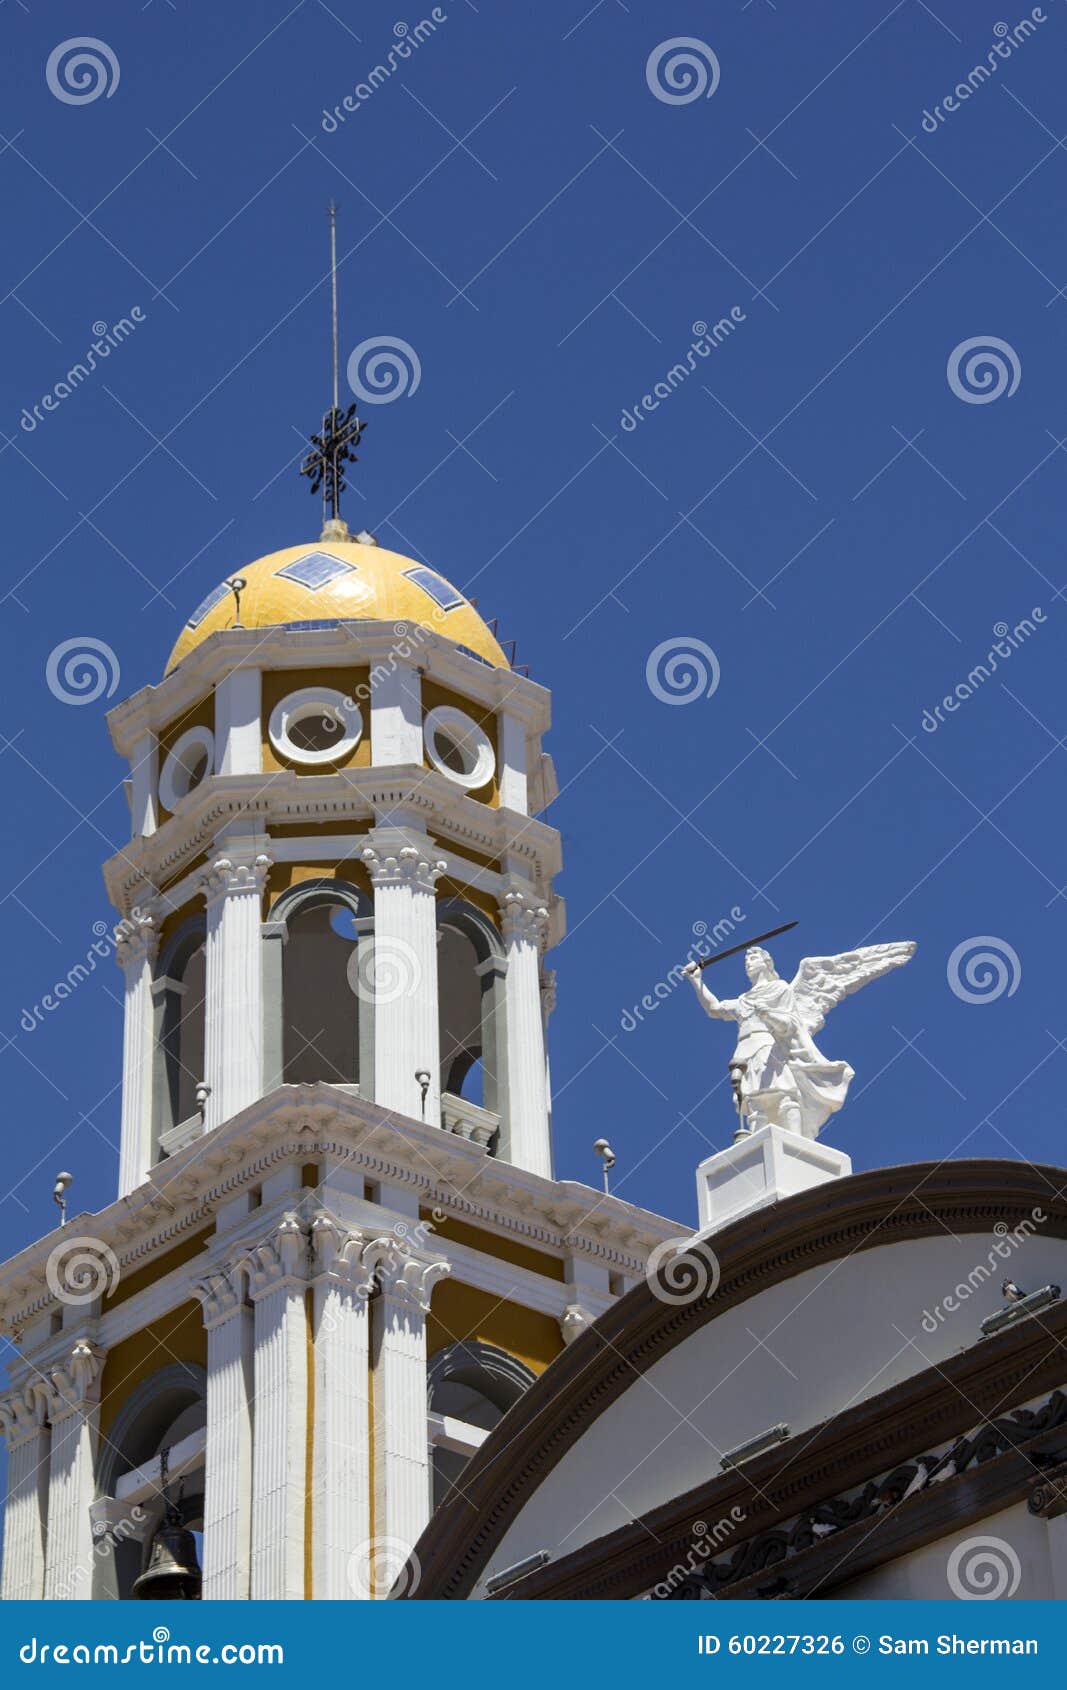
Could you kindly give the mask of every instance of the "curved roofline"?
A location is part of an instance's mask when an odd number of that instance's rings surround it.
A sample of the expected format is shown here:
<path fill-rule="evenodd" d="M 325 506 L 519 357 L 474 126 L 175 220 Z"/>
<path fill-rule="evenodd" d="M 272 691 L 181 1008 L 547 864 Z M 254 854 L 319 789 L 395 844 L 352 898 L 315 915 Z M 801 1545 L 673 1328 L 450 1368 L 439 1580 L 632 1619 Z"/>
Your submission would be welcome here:
<path fill-rule="evenodd" d="M 1067 1238 L 1067 1171 L 1050 1166 L 986 1159 L 909 1164 L 863 1173 L 813 1189 L 742 1218 L 715 1235 L 714 1243 L 694 1244 L 689 1251 L 716 1263 L 720 1279 L 714 1295 L 681 1305 L 663 1302 L 643 1281 L 604 1314 L 561 1354 L 491 1433 L 465 1470 L 462 1495 L 442 1505 L 413 1551 L 421 1572 L 410 1595 L 416 1599 L 460 1599 L 468 1595 L 504 1534 L 534 1491 L 584 1432 L 642 1373 L 712 1320 L 754 1296 L 817 1265 L 882 1245 L 949 1232 L 960 1234 L 989 1231 L 999 1222 L 1015 1226 L 1041 1208 L 1047 1217 L 1042 1229 L 1046 1236 Z"/>

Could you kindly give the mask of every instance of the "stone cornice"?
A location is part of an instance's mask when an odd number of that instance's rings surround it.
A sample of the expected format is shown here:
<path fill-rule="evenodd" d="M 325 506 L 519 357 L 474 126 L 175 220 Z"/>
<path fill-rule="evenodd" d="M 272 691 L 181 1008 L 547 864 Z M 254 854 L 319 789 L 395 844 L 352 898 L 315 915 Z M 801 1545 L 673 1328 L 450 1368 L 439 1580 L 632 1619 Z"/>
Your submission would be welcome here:
<path fill-rule="evenodd" d="M 136 838 L 104 864 L 104 878 L 111 901 L 123 915 L 181 876 L 214 847 L 216 837 L 239 824 L 265 835 L 271 826 L 307 825 L 311 832 L 321 823 L 352 822 L 356 832 L 372 828 L 376 815 L 401 810 L 412 815 L 445 853 L 452 848 L 482 857 L 519 862 L 544 897 L 561 865 L 559 832 L 540 821 L 503 808 L 494 809 L 460 792 L 447 777 L 416 765 L 387 770 L 358 768 L 333 774 L 307 775 L 288 771 L 246 776 L 214 776 L 202 783 L 177 815 L 168 818 L 154 834 Z"/>
<path fill-rule="evenodd" d="M 650 1249 L 684 1230 L 676 1223 L 574 1182 L 555 1182 L 490 1158 L 477 1145 L 322 1084 L 280 1087 L 211 1133 L 195 1140 L 155 1170 L 153 1179 L 100 1212 L 71 1217 L 67 1225 L 112 1250 L 119 1264 L 119 1279 L 148 1264 L 209 1224 L 216 1209 L 282 1166 L 326 1158 L 343 1159 L 374 1181 L 406 1187 L 425 1205 L 565 1258 L 575 1255 L 631 1277 L 641 1277 Z M 0 1330 L 17 1333 L 58 1305 L 46 1278 L 47 1260 L 62 1235 L 58 1228 L 0 1266 Z M 198 1277 L 217 1270 L 207 1260 Z"/>
<path fill-rule="evenodd" d="M 212 634 L 158 685 L 145 687 L 109 712 L 107 721 L 118 754 L 128 757 L 143 734 L 163 730 L 233 670 L 243 667 L 268 669 L 358 667 L 396 661 L 397 638 L 403 636 L 408 624 L 356 620 L 328 629 L 228 629 Z M 488 707 L 506 709 L 525 720 L 531 733 L 546 733 L 551 719 L 548 690 L 511 670 L 493 668 L 465 655 L 452 641 L 420 627 L 417 661 L 411 665 L 433 679 Z"/>

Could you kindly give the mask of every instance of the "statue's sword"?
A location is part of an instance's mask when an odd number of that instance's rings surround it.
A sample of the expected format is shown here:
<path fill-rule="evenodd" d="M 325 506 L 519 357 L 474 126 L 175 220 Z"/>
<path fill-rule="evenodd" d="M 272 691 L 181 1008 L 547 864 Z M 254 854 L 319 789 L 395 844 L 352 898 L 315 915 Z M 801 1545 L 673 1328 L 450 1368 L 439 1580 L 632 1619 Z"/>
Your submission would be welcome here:
<path fill-rule="evenodd" d="M 702 959 L 697 960 L 701 969 L 726 959 L 731 956 L 747 950 L 763 942 L 793 929 L 799 922 L 792 921 L 774 929 L 751 938 L 740 944 Z"/>

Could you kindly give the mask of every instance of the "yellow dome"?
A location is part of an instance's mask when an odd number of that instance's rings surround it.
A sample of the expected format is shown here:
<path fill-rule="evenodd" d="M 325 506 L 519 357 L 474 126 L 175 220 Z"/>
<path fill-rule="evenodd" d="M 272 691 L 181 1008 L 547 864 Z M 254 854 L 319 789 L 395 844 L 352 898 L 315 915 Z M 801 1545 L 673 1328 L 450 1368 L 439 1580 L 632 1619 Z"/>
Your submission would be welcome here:
<path fill-rule="evenodd" d="M 346 620 L 402 621 L 432 629 L 495 667 L 509 667 L 505 653 L 474 606 L 440 574 L 425 565 L 371 543 L 332 539 L 285 548 L 238 570 L 245 583 L 240 599 L 240 624 L 247 629 Z M 213 589 L 195 609 L 183 629 L 166 666 L 167 675 L 214 632 L 235 626 L 235 597 L 225 581 Z"/>

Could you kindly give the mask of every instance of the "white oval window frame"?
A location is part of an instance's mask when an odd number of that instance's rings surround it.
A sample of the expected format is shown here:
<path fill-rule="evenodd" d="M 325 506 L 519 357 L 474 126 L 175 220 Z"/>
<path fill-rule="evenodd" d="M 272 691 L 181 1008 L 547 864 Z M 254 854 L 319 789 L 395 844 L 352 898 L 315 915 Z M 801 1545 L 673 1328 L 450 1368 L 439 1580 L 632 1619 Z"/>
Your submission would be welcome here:
<path fill-rule="evenodd" d="M 424 720 L 423 739 L 426 754 L 433 767 L 453 782 L 467 790 L 473 791 L 485 786 L 494 776 L 496 768 L 496 756 L 491 740 L 483 728 L 464 712 L 455 707 L 442 705 L 429 710 Z M 476 753 L 475 762 L 470 772 L 461 774 L 447 764 L 438 753 L 433 739 L 439 729 L 450 733 L 473 747 Z"/>
<path fill-rule="evenodd" d="M 215 772 L 215 744 L 213 732 L 205 726 L 194 726 L 182 734 L 171 749 L 163 765 L 159 779 L 159 798 L 163 808 L 172 813 Z M 184 758 L 196 747 L 207 755 L 207 768 L 201 780 L 191 787 L 187 785 L 180 791 L 178 784 L 179 776 L 187 777 L 189 772 Z"/>
<path fill-rule="evenodd" d="M 353 751 L 362 738 L 364 727 L 362 713 L 352 699 L 336 689 L 315 687 L 298 690 L 286 696 L 273 708 L 268 725 L 268 734 L 275 751 L 287 760 L 306 765 L 332 764 L 344 759 Z M 335 714 L 344 723 L 344 732 L 335 744 L 318 750 L 308 749 L 297 744 L 290 738 L 290 728 L 307 717 L 326 711 Z"/>

